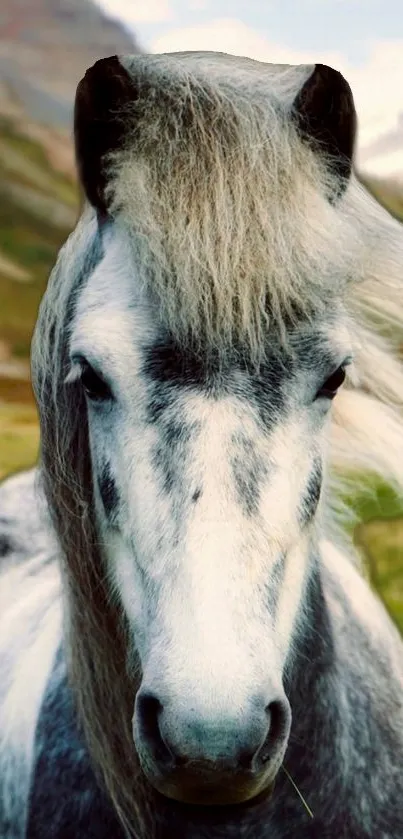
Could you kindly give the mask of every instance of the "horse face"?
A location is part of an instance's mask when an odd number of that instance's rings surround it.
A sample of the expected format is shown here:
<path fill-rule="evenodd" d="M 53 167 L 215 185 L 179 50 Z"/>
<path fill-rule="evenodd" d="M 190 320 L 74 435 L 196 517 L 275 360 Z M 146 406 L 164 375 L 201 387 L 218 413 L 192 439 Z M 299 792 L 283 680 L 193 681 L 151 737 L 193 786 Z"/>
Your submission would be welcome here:
<path fill-rule="evenodd" d="M 304 327 L 293 338 L 293 353 L 268 346 L 267 360 L 258 373 L 238 356 L 224 368 L 215 368 L 181 349 L 163 327 L 152 304 L 133 279 L 133 260 L 122 235 L 112 228 L 105 236 L 106 253 L 78 298 L 70 346 L 71 372 L 86 392 L 97 524 L 111 583 L 125 611 L 142 676 L 134 707 L 133 735 L 142 766 L 151 783 L 169 797 L 192 803 L 230 803 L 250 799 L 271 785 L 283 759 L 290 730 L 290 708 L 283 686 L 284 667 L 290 656 L 295 629 L 303 613 L 304 590 L 311 562 L 310 541 L 322 484 L 322 456 L 331 399 L 341 383 L 349 347 L 339 314 L 330 313 L 328 325 Z"/>

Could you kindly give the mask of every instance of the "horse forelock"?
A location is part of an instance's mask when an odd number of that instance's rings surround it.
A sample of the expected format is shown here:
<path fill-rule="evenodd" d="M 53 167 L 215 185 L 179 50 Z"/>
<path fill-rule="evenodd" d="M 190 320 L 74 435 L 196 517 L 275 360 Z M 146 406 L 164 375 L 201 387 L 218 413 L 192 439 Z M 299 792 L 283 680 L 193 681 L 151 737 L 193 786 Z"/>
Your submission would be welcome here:
<path fill-rule="evenodd" d="M 297 91 L 307 68 L 279 68 L 277 75 L 249 68 L 249 63 L 194 61 L 153 60 L 136 60 L 136 97 L 121 117 L 127 122 L 125 145 L 109 156 L 108 191 L 111 213 L 130 234 L 146 281 L 160 301 L 163 316 L 174 336 L 189 336 L 199 345 L 224 349 L 236 338 L 242 340 L 255 357 L 261 357 L 267 325 L 275 323 L 282 328 L 283 338 L 296 312 L 308 315 L 322 308 L 332 295 L 340 294 L 352 270 L 350 230 L 328 198 L 337 188 L 336 180 L 330 175 L 326 163 L 302 141 L 291 114 L 291 90 Z M 132 63 L 125 62 L 129 73 Z"/>

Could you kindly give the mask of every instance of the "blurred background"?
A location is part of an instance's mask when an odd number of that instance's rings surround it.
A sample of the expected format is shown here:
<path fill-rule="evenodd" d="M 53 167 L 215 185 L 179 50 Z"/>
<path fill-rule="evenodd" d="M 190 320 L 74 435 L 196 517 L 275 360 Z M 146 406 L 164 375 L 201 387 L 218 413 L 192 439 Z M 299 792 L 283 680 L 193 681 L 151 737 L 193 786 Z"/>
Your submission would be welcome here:
<path fill-rule="evenodd" d="M 76 224 L 78 200 L 71 132 L 75 87 L 87 68 L 99 57 L 122 53 L 207 49 L 228 52 L 277 63 L 327 63 L 343 72 L 353 89 L 359 118 L 357 169 L 364 184 L 390 212 L 403 221 L 403 5 L 395 0 L 231 0 L 114 0 L 100 0 L 98 5 L 90 0 L 2 0 L 0 12 L 0 478 L 35 463 L 38 450 L 38 427 L 29 374 L 30 341 L 38 306 L 59 247 Z M 366 491 L 351 490 L 350 499 L 360 523 L 354 527 L 354 538 L 364 554 L 369 575 L 396 621 L 403 631 L 403 504 L 387 486 L 368 484 Z"/>

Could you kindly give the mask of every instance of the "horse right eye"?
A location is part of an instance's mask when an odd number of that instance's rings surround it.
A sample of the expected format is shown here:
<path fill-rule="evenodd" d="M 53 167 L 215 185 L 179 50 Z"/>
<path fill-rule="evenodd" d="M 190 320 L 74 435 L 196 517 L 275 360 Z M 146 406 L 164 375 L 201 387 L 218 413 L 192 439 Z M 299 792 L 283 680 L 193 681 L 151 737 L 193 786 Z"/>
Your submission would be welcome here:
<path fill-rule="evenodd" d="M 332 400 L 336 396 L 337 392 L 344 382 L 346 375 L 346 369 L 345 365 L 341 365 L 324 383 L 317 393 L 316 398 L 326 398 Z"/>

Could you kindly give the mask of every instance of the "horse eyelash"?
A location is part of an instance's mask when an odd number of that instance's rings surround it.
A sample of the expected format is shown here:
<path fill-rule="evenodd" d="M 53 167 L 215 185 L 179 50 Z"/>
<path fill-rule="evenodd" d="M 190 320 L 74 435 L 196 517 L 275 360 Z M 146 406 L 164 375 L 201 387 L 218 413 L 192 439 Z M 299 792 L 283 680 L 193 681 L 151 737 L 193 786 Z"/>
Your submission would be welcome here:
<path fill-rule="evenodd" d="M 82 374 L 82 370 L 81 365 L 77 362 L 73 362 L 73 363 L 67 375 L 64 380 L 64 385 L 70 385 L 75 383 L 80 380 Z"/>

